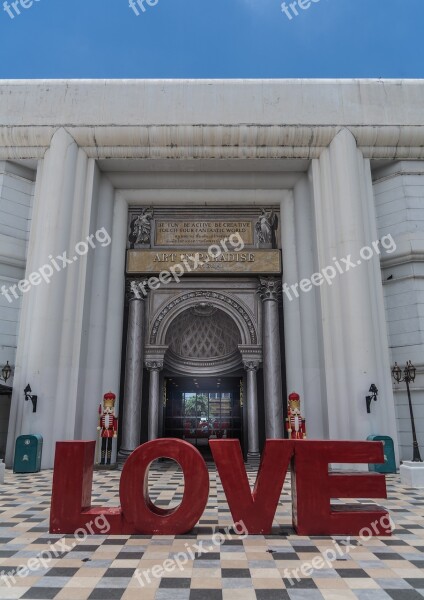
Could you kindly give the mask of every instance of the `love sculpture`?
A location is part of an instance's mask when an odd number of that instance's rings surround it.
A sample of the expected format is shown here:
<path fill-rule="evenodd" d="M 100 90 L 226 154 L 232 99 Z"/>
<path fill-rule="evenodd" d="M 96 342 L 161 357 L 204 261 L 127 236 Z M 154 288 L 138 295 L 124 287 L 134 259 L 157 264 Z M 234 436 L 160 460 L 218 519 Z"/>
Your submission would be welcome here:
<path fill-rule="evenodd" d="M 293 524 L 298 535 L 358 535 L 365 527 L 375 535 L 391 535 L 391 526 L 387 511 L 378 506 L 361 504 L 332 506 L 331 498 L 387 498 L 385 476 L 377 473 L 328 473 L 328 466 L 332 463 L 384 463 L 383 444 L 379 442 L 286 440 L 267 440 L 253 492 L 250 487 L 239 441 L 235 440 L 210 440 L 210 446 L 234 522 L 243 522 L 248 534 L 270 534 L 286 474 L 290 463 L 292 476 Z M 91 524 L 100 515 L 110 524 L 109 535 L 145 534 L 150 535 L 174 535 L 186 533 L 193 529 L 205 510 L 209 494 L 209 476 L 206 464 L 198 450 L 187 442 L 176 439 L 159 439 L 141 445 L 128 458 L 122 471 L 119 488 L 121 508 L 91 507 L 91 498 L 95 442 L 75 441 L 57 443 L 53 481 L 50 527 L 50 533 L 71 534 L 90 523 L 90 533 L 101 534 Z M 154 505 L 149 496 L 148 485 L 149 467 L 153 461 L 163 457 L 172 459 L 180 465 L 184 474 L 185 488 L 181 504 L 173 509 L 163 509 Z"/>

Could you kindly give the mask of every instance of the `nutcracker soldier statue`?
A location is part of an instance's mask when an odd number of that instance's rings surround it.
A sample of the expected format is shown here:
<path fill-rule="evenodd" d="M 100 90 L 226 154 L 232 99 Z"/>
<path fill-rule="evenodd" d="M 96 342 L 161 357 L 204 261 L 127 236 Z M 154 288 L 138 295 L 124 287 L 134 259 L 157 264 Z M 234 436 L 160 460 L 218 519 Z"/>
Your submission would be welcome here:
<path fill-rule="evenodd" d="M 289 439 L 302 439 L 306 438 L 306 431 L 305 418 L 301 416 L 300 405 L 300 396 L 294 392 L 289 395 L 288 402 L 288 416 L 286 419 L 286 427 L 288 434 Z"/>
<path fill-rule="evenodd" d="M 116 397 L 112 392 L 104 394 L 103 403 L 103 412 L 100 404 L 99 411 L 100 415 L 98 431 L 100 431 L 101 443 L 101 458 L 100 465 L 110 465 L 111 463 L 112 449 L 113 439 L 117 437 L 117 433 L 118 421 L 114 413 L 114 409 Z"/>

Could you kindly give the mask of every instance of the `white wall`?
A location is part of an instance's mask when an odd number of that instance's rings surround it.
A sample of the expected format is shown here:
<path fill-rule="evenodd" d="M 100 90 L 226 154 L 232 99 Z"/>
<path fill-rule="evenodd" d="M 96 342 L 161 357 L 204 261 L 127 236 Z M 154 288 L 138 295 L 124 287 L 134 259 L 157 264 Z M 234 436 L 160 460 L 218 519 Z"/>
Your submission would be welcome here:
<path fill-rule="evenodd" d="M 24 277 L 32 207 L 34 180 L 35 172 L 12 163 L 0 161 L 0 289 L 3 285 L 7 288 L 15 284 Z M 13 301 L 9 302 L 5 296 L 0 293 L 0 368 L 8 361 L 13 368 L 15 361 L 18 330 L 21 302 L 21 298 L 15 299 L 12 293 L 10 296 Z M 10 396 L 0 396 L 0 456 L 4 456 L 10 407 Z M 7 383 L 13 385 L 13 377 Z"/>
<path fill-rule="evenodd" d="M 389 166 L 375 170 L 373 177 L 378 231 L 380 236 L 392 235 L 397 247 L 396 251 L 382 259 L 382 274 L 392 365 L 396 360 L 402 368 L 409 359 L 417 368 L 417 376 L 412 388 L 412 396 L 417 432 L 422 455 L 424 458 L 424 161 L 399 161 Z M 412 436 L 405 383 L 394 385 L 394 392 L 402 460 L 412 459 Z"/>

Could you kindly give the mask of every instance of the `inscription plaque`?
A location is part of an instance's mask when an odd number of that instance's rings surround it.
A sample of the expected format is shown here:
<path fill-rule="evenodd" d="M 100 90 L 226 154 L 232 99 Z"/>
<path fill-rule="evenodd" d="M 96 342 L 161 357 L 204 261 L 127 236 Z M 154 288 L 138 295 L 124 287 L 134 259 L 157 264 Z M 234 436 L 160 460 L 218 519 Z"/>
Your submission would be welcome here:
<path fill-rule="evenodd" d="M 163 271 L 168 271 L 177 265 L 181 265 L 186 274 L 247 274 L 251 273 L 260 274 L 276 274 L 281 273 L 281 250 L 265 250 L 249 249 L 238 252 L 232 251 L 223 253 L 215 258 L 210 257 L 206 251 L 189 249 L 191 250 L 166 251 L 162 250 L 127 250 L 127 274 L 157 274 Z"/>
<path fill-rule="evenodd" d="M 246 245 L 253 245 L 254 241 L 252 221 L 230 221 L 218 220 L 214 221 L 164 220 L 158 220 L 156 223 L 155 246 L 206 246 L 218 243 L 223 239 L 229 237 L 230 235 L 238 232 Z"/>

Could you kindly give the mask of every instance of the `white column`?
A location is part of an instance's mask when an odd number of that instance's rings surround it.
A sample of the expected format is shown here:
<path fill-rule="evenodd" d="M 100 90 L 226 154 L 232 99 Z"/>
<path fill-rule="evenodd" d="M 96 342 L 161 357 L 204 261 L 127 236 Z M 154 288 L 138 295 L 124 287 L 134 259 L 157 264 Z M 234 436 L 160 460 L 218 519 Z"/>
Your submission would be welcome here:
<path fill-rule="evenodd" d="M 287 394 L 296 391 L 303 400 L 304 396 L 303 365 L 302 348 L 302 337 L 300 307 L 300 301 L 286 288 L 299 282 L 297 252 L 300 251 L 301 241 L 298 246 L 296 235 L 294 197 L 292 192 L 287 192 L 281 202 L 280 208 L 283 273 L 283 302 L 285 349 L 286 377 Z"/>
<path fill-rule="evenodd" d="M 319 288 L 323 334 L 323 348 L 328 408 L 329 435 L 331 439 L 351 439 L 363 440 L 372 433 L 392 436 L 397 441 L 393 398 L 387 350 L 387 335 L 382 316 L 384 312 L 381 278 L 378 267 L 379 259 L 377 255 L 367 262 L 360 258 L 360 250 L 376 241 L 375 219 L 371 207 L 373 203 L 369 165 L 357 148 L 355 140 L 350 131 L 342 130 L 320 157 L 313 162 L 314 203 L 319 269 L 336 265 L 336 260 L 343 264 L 341 259 L 350 256 L 355 266 L 335 277 L 331 286 L 325 283 Z M 373 403 L 371 416 L 366 413 L 365 398 L 371 383 L 376 383 L 380 393 L 378 403 Z"/>
<path fill-rule="evenodd" d="M 118 393 L 120 388 L 123 326 L 125 295 L 125 266 L 127 237 L 128 205 L 126 201 L 119 193 L 115 193 L 113 203 L 112 227 L 108 285 L 105 293 L 107 297 L 105 337 L 104 347 L 102 349 L 102 361 L 103 367 L 102 390 L 107 391 L 112 390 L 117 396 L 117 401 L 115 407 L 115 414 L 120 416 L 120 421 L 118 427 L 122 429 L 122 411 L 119 407 L 123 405 Z M 116 448 L 114 443 L 112 461 L 115 462 Z"/>
<path fill-rule="evenodd" d="M 102 248 L 95 251 L 91 281 L 89 325 L 84 386 L 81 393 L 82 409 L 79 413 L 80 417 L 80 423 L 81 439 L 94 439 L 98 436 L 96 428 L 98 423 L 98 406 L 102 403 L 103 395 L 111 390 L 119 398 L 119 382 L 115 385 L 110 382 L 107 388 L 103 388 L 103 364 L 106 345 L 106 336 L 113 323 L 107 318 L 108 295 L 113 237 L 113 222 L 114 192 L 113 187 L 107 178 L 99 174 L 100 179 L 98 193 L 99 200 L 97 210 L 96 231 L 104 228 L 109 235 L 112 241 L 107 247 Z M 120 352 L 122 344 L 114 342 L 113 346 Z M 116 463 L 116 457 L 112 455 L 112 463 Z M 115 360 L 120 364 L 120 357 Z"/>
<path fill-rule="evenodd" d="M 74 208 L 72 212 L 72 217 L 68 223 L 70 239 L 68 257 L 77 257 L 78 268 L 67 267 L 66 285 L 64 291 L 62 315 L 63 315 L 60 349 L 60 368 L 57 375 L 57 387 L 59 391 L 66 390 L 69 397 L 76 400 L 66 403 L 63 411 L 55 412 L 53 426 L 54 431 L 59 429 L 64 418 L 68 424 L 67 437 L 62 439 L 81 439 L 81 426 L 84 407 L 82 401 L 87 357 L 85 339 L 87 329 L 84 324 L 88 324 L 92 266 L 94 257 L 92 248 L 82 262 L 74 250 L 77 243 L 85 239 L 91 232 L 91 225 L 95 226 L 95 212 L 97 208 L 95 202 L 89 201 L 94 198 L 95 163 L 94 159 L 89 160 L 81 149 L 78 153 L 77 171 L 81 172 L 81 176 L 76 180 L 74 195 Z M 77 201 L 80 197 L 90 199 L 86 204 Z M 75 369 L 69 368 L 72 364 L 79 367 Z"/>
<path fill-rule="evenodd" d="M 310 439 L 324 439 L 328 437 L 325 382 L 321 375 L 323 365 L 321 359 L 320 346 L 322 342 L 322 331 L 319 310 L 319 292 L 313 285 L 311 290 L 306 292 L 298 290 L 298 299 L 291 290 L 293 299 L 290 304 L 298 305 L 299 310 L 293 312 L 300 316 L 301 354 L 301 363 L 297 365 L 297 369 L 302 368 L 303 394 L 298 390 L 288 389 L 289 394 L 293 391 L 297 391 L 301 397 L 301 410 L 306 418 L 307 434 Z M 296 244 L 297 274 L 299 283 L 304 279 L 310 279 L 317 267 L 314 258 L 316 254 L 316 240 L 313 213 L 311 186 L 306 175 L 299 180 L 294 189 L 294 205 Z M 289 336 L 293 333 L 293 324 L 288 323 L 289 334 L 286 338 L 286 350 L 290 353 L 292 348 L 297 346 L 296 341 Z M 289 300 L 285 297 L 286 305 Z"/>
<path fill-rule="evenodd" d="M 23 390 L 26 385 L 25 380 L 26 376 L 25 371 L 27 363 L 28 354 L 22 351 L 29 343 L 31 329 L 30 325 L 33 307 L 33 303 L 29 301 L 28 297 L 24 296 L 21 304 L 20 321 L 18 333 L 13 385 L 14 391 L 12 398 L 9 420 L 6 454 L 6 463 L 8 467 L 12 466 L 14 452 L 14 448 L 16 437 L 21 434 L 22 421 L 25 404 L 22 400 L 22 396 Z M 43 178 L 44 160 L 38 161 L 34 195 L 34 200 L 31 225 L 33 225 L 36 219 L 42 219 L 38 214 L 42 211 L 43 205 L 38 200 L 40 197 L 41 183 Z M 32 234 L 30 233 L 27 254 L 27 261 L 26 266 L 28 273 L 34 271 L 39 264 L 38 251 L 38 240 L 35 234 L 35 227 L 31 226 Z M 45 154 L 47 159 L 48 153 Z"/>
<path fill-rule="evenodd" d="M 76 243 L 88 235 L 92 219 L 93 180 L 94 174 L 93 164 L 64 129 L 59 129 L 54 135 L 42 165 L 38 172 L 26 272 L 27 277 L 65 252 L 73 262 L 52 273 L 50 283 L 42 281 L 23 296 L 22 317 L 18 347 L 7 455 L 8 465 L 12 462 L 16 437 L 22 433 L 41 433 L 44 438 L 42 468 L 52 467 L 56 440 L 74 439 L 75 435 L 78 388 L 86 292 L 88 288 L 87 273 L 88 261 L 92 259 L 89 255 L 74 258 Z M 34 415 L 23 399 L 23 389 L 28 382 L 39 398 L 37 411 Z M 70 316 L 66 312 L 71 292 L 74 298 L 74 307 Z"/>

